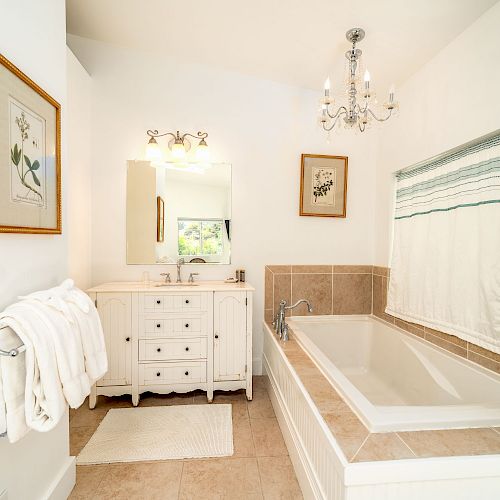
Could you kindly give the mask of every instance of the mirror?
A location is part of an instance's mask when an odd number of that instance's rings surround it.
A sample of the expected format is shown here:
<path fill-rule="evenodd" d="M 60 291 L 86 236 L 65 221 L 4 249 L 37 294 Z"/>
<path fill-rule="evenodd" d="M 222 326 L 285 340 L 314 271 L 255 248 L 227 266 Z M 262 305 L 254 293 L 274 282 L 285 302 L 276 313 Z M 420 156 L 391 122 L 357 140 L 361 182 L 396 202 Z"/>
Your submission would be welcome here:
<path fill-rule="evenodd" d="M 187 263 L 230 264 L 231 217 L 231 165 L 223 163 L 197 164 L 164 163 L 154 164 L 147 161 L 129 161 L 127 175 L 127 264 L 164 264 L 175 263 L 181 257 Z"/>

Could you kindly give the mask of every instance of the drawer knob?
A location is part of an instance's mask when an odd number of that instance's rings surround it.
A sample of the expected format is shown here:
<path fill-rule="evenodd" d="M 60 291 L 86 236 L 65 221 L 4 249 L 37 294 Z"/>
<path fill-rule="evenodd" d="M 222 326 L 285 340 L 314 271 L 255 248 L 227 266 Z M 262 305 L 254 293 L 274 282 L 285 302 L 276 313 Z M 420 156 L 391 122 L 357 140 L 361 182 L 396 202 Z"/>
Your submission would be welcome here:
<path fill-rule="evenodd" d="M 161 352 L 161 348 L 157 348 L 157 352 Z"/>
<path fill-rule="evenodd" d="M 216 339 L 220 338 L 219 337 L 216 333 L 215 338 Z"/>
<path fill-rule="evenodd" d="M 161 373 L 159 372 L 156 373 L 157 377 L 160 377 Z"/>
<path fill-rule="evenodd" d="M 189 323 L 186 323 L 185 326 L 187 329 L 189 327 Z"/>
<path fill-rule="evenodd" d="M 161 300 L 157 300 L 156 302 L 157 304 L 161 304 Z"/>
<path fill-rule="evenodd" d="M 186 370 L 185 375 L 188 376 L 189 374 L 188 370 L 187 372 Z"/>
<path fill-rule="evenodd" d="M 189 304 L 190 300 L 189 302 L 189 299 L 186 299 L 185 302 L 187 304 Z"/>
<path fill-rule="evenodd" d="M 159 324 L 156 324 L 156 327 L 159 328 L 161 327 L 161 324 L 157 323 Z"/>
<path fill-rule="evenodd" d="M 128 342 L 131 340 L 130 337 L 128 337 L 125 339 L 127 343 Z"/>
<path fill-rule="evenodd" d="M 189 347 L 186 347 L 185 350 L 188 351 L 189 351 Z"/>

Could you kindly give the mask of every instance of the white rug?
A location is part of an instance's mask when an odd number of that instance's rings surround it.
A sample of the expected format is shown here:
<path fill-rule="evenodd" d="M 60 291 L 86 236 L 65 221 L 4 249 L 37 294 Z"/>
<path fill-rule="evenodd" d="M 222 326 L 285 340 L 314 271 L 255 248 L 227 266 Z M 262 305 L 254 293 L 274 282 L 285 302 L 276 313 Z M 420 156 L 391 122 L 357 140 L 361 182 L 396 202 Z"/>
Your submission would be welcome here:
<path fill-rule="evenodd" d="M 90 440 L 77 457 L 77 464 L 94 464 L 175 459 L 231 456 L 233 451 L 232 413 L 230 404 L 205 404 L 201 405 L 186 405 L 155 407 L 110 409 Z"/>

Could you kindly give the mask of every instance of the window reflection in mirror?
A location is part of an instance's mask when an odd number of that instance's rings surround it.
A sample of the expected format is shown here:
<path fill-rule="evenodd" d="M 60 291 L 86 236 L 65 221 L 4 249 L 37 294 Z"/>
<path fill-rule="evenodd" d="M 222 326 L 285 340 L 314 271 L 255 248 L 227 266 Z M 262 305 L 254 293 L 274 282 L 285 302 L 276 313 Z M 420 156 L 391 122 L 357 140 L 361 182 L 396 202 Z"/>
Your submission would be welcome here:
<path fill-rule="evenodd" d="M 230 264 L 231 215 L 231 165 L 218 163 L 204 165 L 196 164 L 163 164 L 153 165 L 149 162 L 137 161 L 129 161 L 128 165 L 127 186 L 127 264 L 175 263 L 180 256 L 188 263 L 211 263 Z M 160 214 L 157 207 L 162 205 L 163 209 Z M 159 230 L 163 226 L 163 233 Z"/>

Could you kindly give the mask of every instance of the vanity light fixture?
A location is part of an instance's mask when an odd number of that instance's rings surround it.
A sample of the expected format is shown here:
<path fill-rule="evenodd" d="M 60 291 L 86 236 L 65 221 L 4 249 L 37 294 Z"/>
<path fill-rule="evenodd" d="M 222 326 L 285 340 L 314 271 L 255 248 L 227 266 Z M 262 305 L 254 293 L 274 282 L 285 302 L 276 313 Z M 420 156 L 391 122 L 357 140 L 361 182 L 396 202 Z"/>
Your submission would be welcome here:
<path fill-rule="evenodd" d="M 158 161 L 162 160 L 163 155 L 156 138 L 166 136 L 172 136 L 168 143 L 172 157 L 174 161 L 180 161 L 185 160 L 187 153 L 191 148 L 191 143 L 188 137 L 191 137 L 199 141 L 196 150 L 196 161 L 205 162 L 209 160 L 209 151 L 206 139 L 209 133 L 203 132 L 199 132 L 195 135 L 188 133 L 181 135 L 179 131 L 175 133 L 170 132 L 160 133 L 156 130 L 147 130 L 147 134 L 150 138 L 146 148 L 146 159 L 150 161 Z"/>
<path fill-rule="evenodd" d="M 362 51 L 357 48 L 357 43 L 363 40 L 365 36 L 364 30 L 360 28 L 352 28 L 346 32 L 346 38 L 353 45 L 345 54 L 347 61 L 347 102 L 339 106 L 337 110 L 334 109 L 335 100 L 330 94 L 330 78 L 326 80 L 324 87 L 324 97 L 320 100 L 321 107 L 319 120 L 324 130 L 330 132 L 338 123 L 339 127 L 342 119 L 345 129 L 358 128 L 362 133 L 373 120 L 380 122 L 387 121 L 398 109 L 399 105 L 394 99 L 394 86 L 390 87 L 388 100 L 382 105 L 384 116 L 380 116 L 380 111 L 376 113 L 374 109 L 376 105 L 375 95 L 370 86 L 370 74 L 366 70 L 364 74 L 363 83 L 359 82 L 358 70 Z M 359 92 L 362 99 L 361 104 L 356 100 Z"/>

